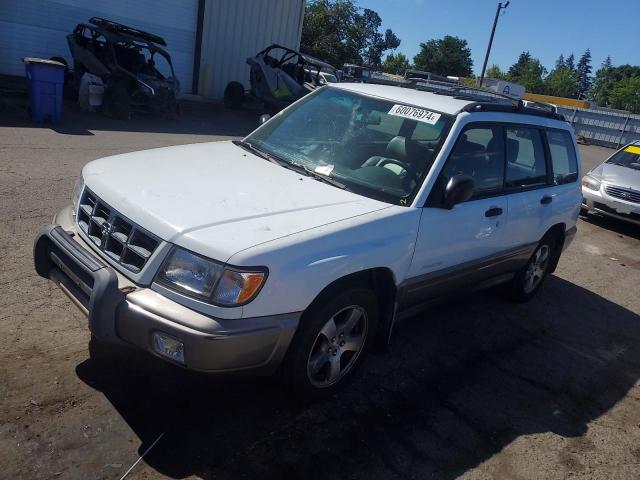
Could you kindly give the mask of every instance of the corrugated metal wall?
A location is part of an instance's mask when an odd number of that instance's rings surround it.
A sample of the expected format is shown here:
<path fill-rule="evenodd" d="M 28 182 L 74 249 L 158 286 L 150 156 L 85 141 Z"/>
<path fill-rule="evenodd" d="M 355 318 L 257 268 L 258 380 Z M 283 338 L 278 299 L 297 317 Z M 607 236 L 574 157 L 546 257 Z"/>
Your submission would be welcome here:
<path fill-rule="evenodd" d="M 631 114 L 630 112 L 596 107 L 589 109 L 574 108 L 558 106 L 558 111 L 564 115 L 566 120 L 572 124 L 577 135 L 583 136 L 587 142 L 615 148 L 640 139 L 640 115 Z"/>
<path fill-rule="evenodd" d="M 20 58 L 27 56 L 49 58 L 53 56 L 62 56 L 72 65 L 66 37 L 78 23 L 87 22 L 90 17 L 98 16 L 119 22 L 157 34 L 165 39 L 183 92 L 190 92 L 192 75 L 197 11 L 197 0 L 5 0 L 0 0 L 0 73 L 11 75 L 24 75 L 24 67 Z"/>
<path fill-rule="evenodd" d="M 204 96 L 220 99 L 228 82 L 235 80 L 242 82 L 247 89 L 249 85 L 249 68 L 246 62 L 246 58 L 255 54 L 270 44 L 277 43 L 295 49 L 299 48 L 304 8 L 304 0 L 207 0 L 205 8 L 199 87 L 199 93 Z"/>

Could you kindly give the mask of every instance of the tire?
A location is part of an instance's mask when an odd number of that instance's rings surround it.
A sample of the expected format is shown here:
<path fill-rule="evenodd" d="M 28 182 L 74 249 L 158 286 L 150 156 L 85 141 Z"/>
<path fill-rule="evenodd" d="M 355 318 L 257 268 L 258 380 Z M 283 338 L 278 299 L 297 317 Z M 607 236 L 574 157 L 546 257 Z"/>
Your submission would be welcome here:
<path fill-rule="evenodd" d="M 235 109 L 239 108 L 243 105 L 244 101 L 244 87 L 241 83 L 236 81 L 231 81 L 226 87 L 224 93 L 224 103 L 225 107 Z"/>
<path fill-rule="evenodd" d="M 526 264 L 515 276 L 508 286 L 507 294 L 512 301 L 521 303 L 526 302 L 533 298 L 543 284 L 545 279 L 549 273 L 555 257 L 559 243 L 556 235 L 548 233 L 543 238 L 538 244 L 533 254 Z"/>
<path fill-rule="evenodd" d="M 362 361 L 375 336 L 378 319 L 378 306 L 376 298 L 372 291 L 363 287 L 334 288 L 313 304 L 303 315 L 284 362 L 281 372 L 283 381 L 292 389 L 299 399 L 308 401 L 323 398 L 337 391 L 351 379 Z"/>

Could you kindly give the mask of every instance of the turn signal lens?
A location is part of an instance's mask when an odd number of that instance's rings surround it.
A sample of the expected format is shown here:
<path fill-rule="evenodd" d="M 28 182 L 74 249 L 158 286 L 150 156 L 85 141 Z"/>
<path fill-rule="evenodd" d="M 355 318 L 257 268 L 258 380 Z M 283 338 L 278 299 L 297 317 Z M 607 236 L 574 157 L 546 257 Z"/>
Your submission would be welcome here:
<path fill-rule="evenodd" d="M 213 300 L 217 303 L 228 305 L 237 305 L 247 303 L 255 297 L 264 283 L 266 277 L 265 272 L 246 272 L 226 269 L 219 281 L 213 296 Z"/>
<path fill-rule="evenodd" d="M 592 190 L 596 191 L 600 190 L 601 182 L 592 177 L 588 175 L 585 175 L 582 179 L 581 184 L 585 187 Z"/>

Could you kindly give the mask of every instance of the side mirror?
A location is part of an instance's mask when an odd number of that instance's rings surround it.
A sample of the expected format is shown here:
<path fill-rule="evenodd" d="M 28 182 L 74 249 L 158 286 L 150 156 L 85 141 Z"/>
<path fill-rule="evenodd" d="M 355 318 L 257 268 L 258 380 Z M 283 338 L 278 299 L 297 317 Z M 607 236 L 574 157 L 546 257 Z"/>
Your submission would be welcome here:
<path fill-rule="evenodd" d="M 447 184 L 445 189 L 444 196 L 443 207 L 447 209 L 452 209 L 457 204 L 462 203 L 468 200 L 472 197 L 474 190 L 474 181 L 470 176 L 459 174 L 452 177 Z"/>
<path fill-rule="evenodd" d="M 268 121 L 271 117 L 269 114 L 262 114 L 259 118 L 259 125 L 262 125 Z"/>

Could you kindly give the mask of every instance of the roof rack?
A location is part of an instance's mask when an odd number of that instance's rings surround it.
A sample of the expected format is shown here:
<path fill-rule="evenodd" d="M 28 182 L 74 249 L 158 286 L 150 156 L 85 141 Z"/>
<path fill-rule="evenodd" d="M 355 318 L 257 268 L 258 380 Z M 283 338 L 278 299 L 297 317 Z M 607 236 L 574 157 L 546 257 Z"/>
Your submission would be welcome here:
<path fill-rule="evenodd" d="M 89 21 L 89 23 L 113 33 L 119 33 L 142 39 L 154 43 L 164 46 L 168 45 L 162 37 L 115 22 L 98 17 L 92 17 Z"/>
<path fill-rule="evenodd" d="M 474 101 L 461 110 L 469 112 L 488 111 L 496 111 L 526 114 L 564 120 L 564 116 L 558 113 L 555 105 L 539 102 L 526 102 L 511 96 L 484 89 L 447 81 L 419 78 L 407 78 L 405 83 L 398 86 L 444 95 L 458 99 Z"/>

